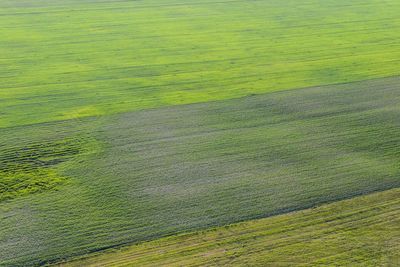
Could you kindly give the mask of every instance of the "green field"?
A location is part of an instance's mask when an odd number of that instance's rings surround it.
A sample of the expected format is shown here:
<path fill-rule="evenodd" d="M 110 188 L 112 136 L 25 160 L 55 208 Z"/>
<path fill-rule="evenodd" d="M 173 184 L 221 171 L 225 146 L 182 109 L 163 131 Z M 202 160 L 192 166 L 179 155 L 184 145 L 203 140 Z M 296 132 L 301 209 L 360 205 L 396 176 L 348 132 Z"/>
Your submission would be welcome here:
<path fill-rule="evenodd" d="M 242 1 L 142 0 L 0 0 L 0 266 L 21 266 L 53 263 L 96 252 L 191 231 L 201 231 L 210 228 L 287 213 L 400 186 L 400 47 L 397 41 L 400 37 L 400 1 L 289 0 L 285 1 L 265 0 Z M 381 204 L 390 207 L 398 191 L 390 191 Z M 302 213 L 295 213 L 296 220 L 301 220 Z M 332 240 L 334 246 L 343 239 Z M 361 251 L 359 257 L 365 257 L 365 251 Z M 370 261 L 380 260 L 371 255 Z M 378 220 L 371 229 L 380 225 Z"/>
<path fill-rule="evenodd" d="M 245 96 L 249 94 L 399 75 L 400 71 L 400 50 L 396 40 L 400 39 L 400 2 L 396 0 L 352 0 L 351 4 L 346 0 L 299 0 L 277 1 L 273 0 L 239 1 L 148 0 L 144 1 L 56 0 L 0 0 L 0 127 L 7 127 L 164 106 Z"/>
<path fill-rule="evenodd" d="M 398 163 L 400 148 L 400 78 L 389 78 L 365 82 L 285 91 L 230 100 L 180 106 L 115 115 L 98 119 L 92 118 L 4 129 L 16 142 L 26 135 L 37 143 L 70 145 L 66 141 L 74 138 L 92 150 L 78 152 L 70 159 L 61 158 L 59 163 L 41 168 L 47 171 L 54 170 L 66 181 L 52 190 L 44 190 L 39 194 L 22 195 L 17 192 L 15 197 L 1 204 L 0 257 L 8 265 L 50 262 L 80 254 L 183 232 L 268 216 L 311 207 L 324 203 L 400 186 L 400 167 Z M 10 149 L 17 155 L 22 149 L 18 142 Z M 44 134 L 51 129 L 58 129 L 51 134 Z M 10 143 L 11 137 L 1 140 Z M 55 140 L 49 143 L 49 135 Z M 59 159 L 59 153 L 52 156 Z M 19 161 L 29 161 L 30 157 Z"/>
<path fill-rule="evenodd" d="M 164 238 L 158 240 L 124 248 L 120 250 L 111 250 L 107 253 L 94 255 L 64 264 L 59 265 L 64 267 L 83 266 L 397 266 L 400 262 L 400 191 L 396 189 L 326 205 L 317 208 L 222 227 L 214 228 L 204 231 Z"/>

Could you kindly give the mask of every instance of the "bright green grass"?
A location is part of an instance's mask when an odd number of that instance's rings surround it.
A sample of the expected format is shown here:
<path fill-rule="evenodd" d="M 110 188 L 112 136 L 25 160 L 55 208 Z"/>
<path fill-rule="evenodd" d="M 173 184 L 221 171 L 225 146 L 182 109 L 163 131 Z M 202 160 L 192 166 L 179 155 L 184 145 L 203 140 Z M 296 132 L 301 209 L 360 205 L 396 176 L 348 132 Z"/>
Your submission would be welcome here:
<path fill-rule="evenodd" d="M 255 1 L 163 0 L 131 1 L 69 0 L 0 0 L 0 127 L 5 127 L 99 115 L 163 106 L 239 97 L 256 93 L 398 75 L 400 71 L 400 49 L 397 41 L 400 37 L 400 2 L 396 0 L 288 0 L 284 1 L 262 0 Z"/>
<path fill-rule="evenodd" d="M 273 217 L 236 224 L 188 234 L 179 235 L 148 242 L 118 250 L 95 254 L 88 257 L 60 265 L 65 267 L 74 266 L 400 266 L 400 189 L 395 189 L 326 205 L 320 207 Z"/>
<path fill-rule="evenodd" d="M 35 136 L 45 134 L 37 142 L 32 136 L 24 138 L 20 136 L 15 140 L 7 136 L 6 130 L 2 139 L 6 141 L 3 145 L 0 154 L 0 202 L 6 200 L 33 193 L 55 188 L 66 180 L 66 177 L 60 174 L 61 170 L 73 163 L 73 159 L 77 157 L 81 157 L 86 154 L 90 154 L 95 152 L 99 144 L 89 137 L 83 134 L 75 135 L 71 138 L 64 134 L 59 128 L 55 133 L 47 132 L 34 133 Z M 36 131 L 39 127 L 33 127 Z M 84 134 L 84 127 L 81 129 Z M 22 131 L 26 134 L 28 131 Z M 47 139 L 43 141 L 43 137 Z"/>
<path fill-rule="evenodd" d="M 0 144 L 14 144 L 19 149 L 21 140 L 34 143 L 66 143 L 58 140 L 78 140 L 90 147 L 93 142 L 92 153 L 78 154 L 65 162 L 57 173 L 65 177 L 65 182 L 57 187 L 58 191 L 48 190 L 7 200 L 0 203 L 0 265 L 12 266 L 50 262 L 108 248 L 188 231 L 274 215 L 372 192 L 400 186 L 400 78 L 391 78 L 349 84 L 285 91 L 230 100 L 187 105 L 126 113 L 98 118 L 91 118 L 2 129 Z"/>

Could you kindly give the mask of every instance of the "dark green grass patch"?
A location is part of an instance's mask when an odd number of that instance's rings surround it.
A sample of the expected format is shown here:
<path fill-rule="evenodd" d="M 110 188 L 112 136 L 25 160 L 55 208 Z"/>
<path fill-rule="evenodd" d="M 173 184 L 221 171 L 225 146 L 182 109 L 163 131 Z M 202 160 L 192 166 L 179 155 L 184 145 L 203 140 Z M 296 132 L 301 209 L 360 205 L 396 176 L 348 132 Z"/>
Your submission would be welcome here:
<path fill-rule="evenodd" d="M 75 134 L 86 129 L 88 134 L 101 142 L 103 150 L 70 164 L 62 173 L 70 182 L 56 191 L 50 190 L 5 202 L 0 208 L 0 258 L 5 265 L 38 264 L 113 247 L 196 229 L 200 229 L 302 209 L 329 202 L 400 186 L 400 78 L 390 78 L 356 83 L 281 92 L 232 100 L 172 107 L 110 116 L 99 122 L 95 118 L 47 125 L 54 131 Z M 9 130 L 9 137 L 16 133 L 27 136 L 27 131 L 39 132 L 41 125 Z"/>

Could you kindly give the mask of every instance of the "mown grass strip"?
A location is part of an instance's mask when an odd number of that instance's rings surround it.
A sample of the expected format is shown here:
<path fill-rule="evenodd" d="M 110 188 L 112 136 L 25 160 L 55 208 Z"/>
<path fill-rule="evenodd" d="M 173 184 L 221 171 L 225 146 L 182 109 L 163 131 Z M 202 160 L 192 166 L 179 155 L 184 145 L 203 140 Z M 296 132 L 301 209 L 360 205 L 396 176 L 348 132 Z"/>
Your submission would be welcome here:
<path fill-rule="evenodd" d="M 81 266 L 224 266 L 328 266 L 397 266 L 400 262 L 400 189 L 394 189 L 321 206 L 317 208 L 300 211 L 263 219 L 255 220 L 202 231 L 174 236 L 123 248 L 94 254 L 69 262 L 57 264 L 64 267 Z"/>

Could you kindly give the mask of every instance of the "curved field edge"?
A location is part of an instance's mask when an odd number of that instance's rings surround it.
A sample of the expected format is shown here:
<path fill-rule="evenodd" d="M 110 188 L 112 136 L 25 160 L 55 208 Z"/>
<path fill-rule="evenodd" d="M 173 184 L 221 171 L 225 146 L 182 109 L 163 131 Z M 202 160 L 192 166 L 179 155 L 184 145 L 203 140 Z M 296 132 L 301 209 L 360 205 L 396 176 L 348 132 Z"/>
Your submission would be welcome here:
<path fill-rule="evenodd" d="M 376 193 L 323 205 L 319 207 L 261 219 L 190 233 L 173 236 L 122 248 L 93 254 L 68 262 L 56 264 L 61 267 L 86 266 L 215 266 L 230 265 L 263 266 L 267 265 L 280 266 L 325 266 L 329 265 L 342 266 L 397 266 L 400 262 L 400 189 L 394 189 Z"/>
<path fill-rule="evenodd" d="M 19 0 L 15 1 L 1 0 L 0 5 L 0 65 L 0 128 L 81 117 L 96 116 L 167 106 L 233 98 L 274 91 L 392 76 L 400 74 L 400 52 L 396 40 L 400 39 L 399 1 L 357 0 L 318 1 L 314 0 L 288 1 L 191 1 L 181 0 L 115 1 L 85 0 L 81 1 Z"/>

